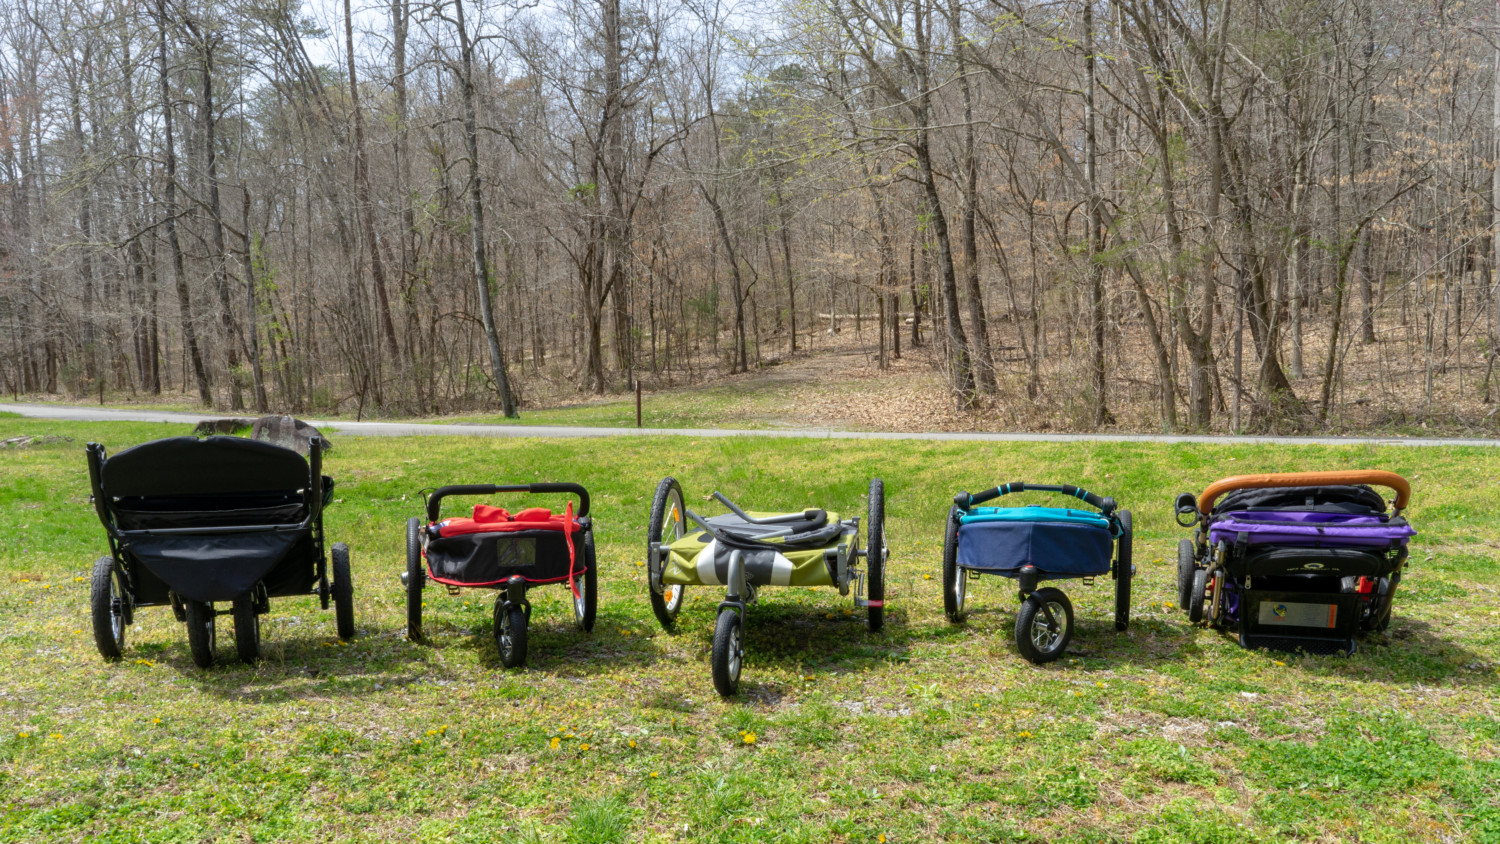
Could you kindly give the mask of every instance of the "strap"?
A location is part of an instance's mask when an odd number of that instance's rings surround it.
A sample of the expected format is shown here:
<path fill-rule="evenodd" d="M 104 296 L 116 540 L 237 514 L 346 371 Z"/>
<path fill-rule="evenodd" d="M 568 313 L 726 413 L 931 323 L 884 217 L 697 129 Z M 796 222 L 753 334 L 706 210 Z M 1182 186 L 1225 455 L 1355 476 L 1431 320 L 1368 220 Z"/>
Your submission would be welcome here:
<path fill-rule="evenodd" d="M 566 506 L 565 515 L 564 536 L 569 558 L 569 586 L 575 600 L 581 597 L 577 584 L 577 579 L 575 575 L 576 559 L 575 546 L 572 538 L 573 518 L 573 504 L 570 498 Z"/>

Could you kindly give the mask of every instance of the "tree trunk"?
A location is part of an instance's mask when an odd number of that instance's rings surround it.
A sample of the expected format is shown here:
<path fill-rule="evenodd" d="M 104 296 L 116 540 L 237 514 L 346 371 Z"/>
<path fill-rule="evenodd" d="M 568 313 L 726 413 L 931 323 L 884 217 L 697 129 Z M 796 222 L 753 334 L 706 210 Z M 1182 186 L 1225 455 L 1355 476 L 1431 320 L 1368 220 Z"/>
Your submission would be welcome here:
<path fill-rule="evenodd" d="M 468 193 L 471 222 L 470 237 L 473 277 L 481 313 L 481 319 L 487 343 L 495 387 L 505 417 L 514 418 L 519 416 L 509 379 L 506 363 L 495 324 L 484 238 L 485 232 L 482 180 L 479 163 L 477 117 L 472 62 L 473 43 L 466 28 L 464 13 L 464 0 L 454 0 L 457 31 L 461 49 L 460 82 L 464 113 L 464 137 L 469 166 Z"/>

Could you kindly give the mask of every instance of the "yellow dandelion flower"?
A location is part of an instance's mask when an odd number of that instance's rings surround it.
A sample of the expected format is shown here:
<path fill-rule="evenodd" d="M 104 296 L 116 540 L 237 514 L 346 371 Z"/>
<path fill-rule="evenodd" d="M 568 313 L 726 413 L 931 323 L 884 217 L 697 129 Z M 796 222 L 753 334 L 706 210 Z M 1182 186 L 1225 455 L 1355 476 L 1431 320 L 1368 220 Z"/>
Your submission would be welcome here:
<path fill-rule="evenodd" d="M 417 745 L 421 745 L 423 741 L 419 738 L 414 740 L 414 744 Z"/>
<path fill-rule="evenodd" d="M 16 735 L 17 739 L 26 739 L 30 738 L 30 734 L 26 732 L 18 732 Z"/>
<path fill-rule="evenodd" d="M 924 580 L 932 580 L 932 576 L 929 574 L 924 574 Z"/>
<path fill-rule="evenodd" d="M 1033 734 L 1029 731 L 1021 731 L 1017 734 L 1019 738 L 1031 738 Z"/>
<path fill-rule="evenodd" d="M 1096 681 L 1096 686 L 1100 688 L 1104 688 L 1105 684 L 1101 681 Z"/>
<path fill-rule="evenodd" d="M 655 771 L 652 771 L 649 775 L 650 778 L 658 778 L 659 774 Z"/>
<path fill-rule="evenodd" d="M 885 844 L 886 840 L 886 836 L 883 834 L 879 834 L 877 837 L 877 841 L 880 844 Z"/>
<path fill-rule="evenodd" d="M 73 632 L 74 636 L 80 634 L 84 631 L 76 629 Z"/>
<path fill-rule="evenodd" d="M 426 733 L 427 736 L 434 736 L 438 734 L 438 731 L 434 729 L 429 729 Z"/>
<path fill-rule="evenodd" d="M 196 769 L 200 767 L 199 763 L 195 762 L 191 764 L 191 767 Z"/>
<path fill-rule="evenodd" d="M 591 745 L 587 743 L 582 743 L 580 746 L 580 750 L 587 751 L 591 749 Z"/>
<path fill-rule="evenodd" d="M 742 740 L 747 745 L 752 745 L 756 744 L 757 738 L 756 733 L 747 731 L 742 734 Z"/>
<path fill-rule="evenodd" d="M 156 717 L 155 719 L 154 717 L 152 723 L 158 725 L 162 723 L 162 719 L 160 717 Z"/>
<path fill-rule="evenodd" d="M 552 737 L 549 743 L 550 749 L 555 750 L 559 748 L 560 744 L 560 739 L 557 737 Z"/>
<path fill-rule="evenodd" d="M 628 741 L 628 746 L 633 749 L 637 747 L 637 742 L 633 739 Z"/>
<path fill-rule="evenodd" d="M 803 675 L 803 679 L 810 682 L 815 679 L 814 675 Z"/>
<path fill-rule="evenodd" d="M 1286 663 L 1284 661 L 1276 660 L 1275 659 L 1274 664 L 1281 667 L 1285 667 Z"/>
<path fill-rule="evenodd" d="M 45 589 L 49 589 L 51 588 L 51 584 L 43 584 L 42 588 Z"/>
<path fill-rule="evenodd" d="M 80 582 L 84 582 L 87 578 L 80 576 L 74 578 L 74 583 Z"/>
<path fill-rule="evenodd" d="M 54 740 L 61 740 L 64 736 L 60 733 L 51 733 L 48 737 Z"/>

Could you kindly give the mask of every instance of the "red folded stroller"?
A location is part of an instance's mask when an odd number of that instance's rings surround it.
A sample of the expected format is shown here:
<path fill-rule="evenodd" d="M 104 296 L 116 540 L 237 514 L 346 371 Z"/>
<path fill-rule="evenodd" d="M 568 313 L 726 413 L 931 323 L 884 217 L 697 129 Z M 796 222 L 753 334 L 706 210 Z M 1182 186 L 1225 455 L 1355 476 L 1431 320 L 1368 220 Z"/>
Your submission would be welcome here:
<path fill-rule="evenodd" d="M 422 628 L 422 592 L 429 578 L 456 594 L 460 588 L 485 588 L 498 590 L 494 605 L 494 633 L 502 664 L 508 668 L 523 665 L 527 655 L 527 631 L 531 610 L 526 591 L 535 586 L 558 583 L 566 584 L 572 592 L 575 623 L 585 633 L 593 628 L 597 604 L 595 548 L 587 490 L 574 483 L 540 483 L 522 485 L 461 485 L 439 487 L 426 498 L 427 525 L 415 516 L 408 521 L 406 570 L 401 577 L 407 591 L 408 639 L 420 640 Z M 474 506 L 472 517 L 440 518 L 441 500 L 453 496 L 481 496 L 514 493 L 570 493 L 580 500 L 576 513 L 571 499 L 562 514 L 543 508 L 529 508 L 512 515 L 502 508 L 480 503 Z"/>

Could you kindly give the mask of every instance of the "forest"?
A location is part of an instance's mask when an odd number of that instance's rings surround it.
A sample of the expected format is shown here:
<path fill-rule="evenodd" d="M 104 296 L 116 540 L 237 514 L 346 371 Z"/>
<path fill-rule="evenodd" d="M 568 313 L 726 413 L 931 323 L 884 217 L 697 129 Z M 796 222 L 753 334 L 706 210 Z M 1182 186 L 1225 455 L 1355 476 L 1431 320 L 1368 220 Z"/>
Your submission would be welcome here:
<path fill-rule="evenodd" d="M 540 403 L 709 382 L 844 343 L 864 344 L 872 367 L 925 366 L 956 413 L 1033 407 L 1041 425 L 1085 429 L 1279 432 L 1412 426 L 1495 431 L 1500 313 L 1495 226 L 1500 99 L 1495 8 L 1448 0 L 394 0 L 374 4 L 285 0 L 6 0 L 0 15 L 0 387 L 8 395 L 179 400 L 217 409 L 397 416 L 523 411 Z"/>

